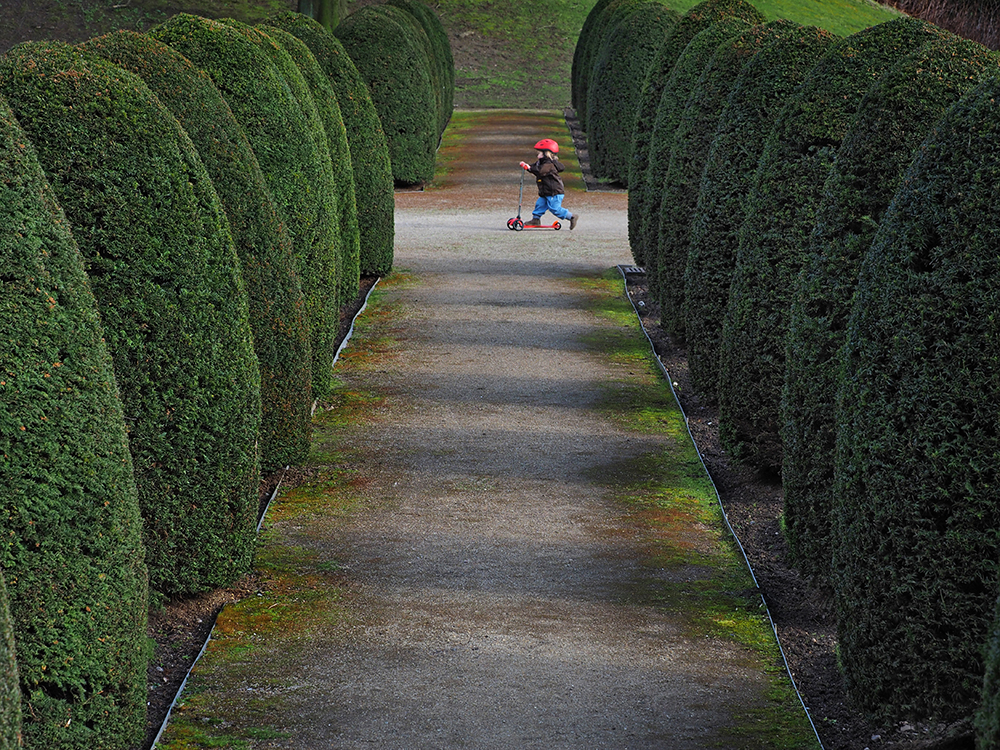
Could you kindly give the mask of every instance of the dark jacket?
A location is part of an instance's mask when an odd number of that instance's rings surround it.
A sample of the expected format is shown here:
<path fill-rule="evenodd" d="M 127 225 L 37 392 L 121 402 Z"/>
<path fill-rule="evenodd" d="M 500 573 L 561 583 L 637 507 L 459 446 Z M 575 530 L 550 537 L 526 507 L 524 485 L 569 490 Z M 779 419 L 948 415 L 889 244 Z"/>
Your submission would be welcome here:
<path fill-rule="evenodd" d="M 551 159 L 544 156 L 529 167 L 529 171 L 536 176 L 539 197 L 547 197 L 564 193 L 564 185 L 559 173 L 566 169 L 557 159 Z"/>

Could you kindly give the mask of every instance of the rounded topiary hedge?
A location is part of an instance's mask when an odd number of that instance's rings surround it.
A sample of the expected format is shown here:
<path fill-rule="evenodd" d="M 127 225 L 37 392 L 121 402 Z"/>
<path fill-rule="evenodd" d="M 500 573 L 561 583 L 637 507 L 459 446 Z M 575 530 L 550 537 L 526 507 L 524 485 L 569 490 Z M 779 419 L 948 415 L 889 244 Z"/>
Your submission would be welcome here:
<path fill-rule="evenodd" d="M 386 135 L 394 181 L 403 185 L 423 184 L 433 179 L 438 138 L 438 122 L 437 99 L 431 72 L 431 64 L 417 30 L 410 23 L 401 23 L 395 15 L 403 12 L 396 8 L 381 6 L 365 6 L 353 13 L 334 31 L 365 81 Z"/>
<path fill-rule="evenodd" d="M 209 74 L 241 126 L 259 162 L 271 195 L 292 239 L 296 265 L 302 287 L 310 331 L 313 397 L 325 397 L 332 385 L 332 364 L 339 327 L 339 308 L 337 297 L 337 262 L 335 194 L 326 140 L 319 138 L 318 117 L 308 118 L 284 76 L 263 48 L 274 50 L 275 44 L 258 31 L 180 13 L 149 31 L 150 35 L 172 47 Z M 299 75 L 298 91 L 305 90 Z"/>
<path fill-rule="evenodd" d="M 5 102 L 0 102 L 0 211 L 5 229 L 0 239 L 0 557 L 13 623 L 27 748 L 128 748 L 140 742 L 145 729 L 147 573 L 143 560 L 139 506 L 123 412 L 96 303 L 87 282 L 83 260 L 28 140 Z M 19 719 L 9 700 L 17 689 L 5 658 L 3 734 L 8 736 Z M 15 48 L 7 55 L 22 60 L 27 50 Z M 9 657 L 10 636 L 4 627 L 3 643 Z"/>
<path fill-rule="evenodd" d="M 779 116 L 762 153 L 747 201 L 722 337 L 719 385 L 720 438 L 725 448 L 738 459 L 766 472 L 780 472 L 782 461 L 779 418 L 789 312 L 793 286 L 808 251 L 808 238 L 815 223 L 815 211 L 840 144 L 850 127 L 864 94 L 884 70 L 929 39 L 935 27 L 915 19 L 904 17 L 863 30 L 841 41 L 817 64 Z"/>
<path fill-rule="evenodd" d="M 719 124 L 706 161 L 690 231 L 688 257 L 684 283 L 684 313 L 687 354 L 692 377 L 701 394 L 709 400 L 716 400 L 722 325 L 725 315 L 744 213 L 744 203 L 764 144 L 779 112 L 818 58 L 838 39 L 827 31 L 790 23 L 773 43 L 765 45 L 741 71 L 719 120 Z"/>
<path fill-rule="evenodd" d="M 644 258 L 651 296 L 658 301 L 663 297 L 659 250 L 659 218 L 666 178 L 678 128 L 688 104 L 696 92 L 705 69 L 719 47 L 751 27 L 745 20 L 733 17 L 724 18 L 701 31 L 693 38 L 675 64 L 662 95 L 650 135 L 646 169 L 639 182 L 629 185 L 629 203 L 634 206 L 629 215 L 629 222 L 638 221 L 638 251 Z M 668 319 L 664 314 L 660 323 L 671 333 L 683 333 L 682 321 Z"/>
<path fill-rule="evenodd" d="M 578 105 L 577 116 L 582 130 L 590 131 L 591 124 L 589 119 L 590 95 L 593 89 L 595 67 L 601 51 L 608 39 L 609 35 L 619 23 L 644 5 L 654 0 L 611 0 L 595 18 L 588 33 L 580 63 L 582 67 L 580 73 L 584 80 L 578 93 Z"/>
<path fill-rule="evenodd" d="M 589 73 L 591 69 L 591 61 L 585 58 L 590 52 L 590 42 L 593 30 L 605 8 L 613 0 L 597 0 L 584 21 L 575 46 L 571 69 L 571 103 L 579 115 L 581 96 L 580 91 L 589 84 Z"/>
<path fill-rule="evenodd" d="M 0 750 L 16 750 L 22 746 L 21 719 L 21 695 L 19 685 L 19 675 L 17 667 L 13 620 L 10 611 L 4 576 L 0 571 L 0 663 L 2 670 L 0 677 Z"/>
<path fill-rule="evenodd" d="M 323 305 L 322 314 L 336 319 L 339 332 L 339 311 L 345 266 L 350 265 L 350 235 L 345 239 L 341 234 L 349 211 L 345 212 L 342 202 L 345 198 L 341 192 L 341 185 L 335 177 L 335 167 L 331 150 L 331 139 L 327 134 L 327 128 L 305 76 L 291 54 L 276 40 L 267 35 L 262 28 L 255 28 L 236 20 L 227 18 L 222 20 L 262 51 L 282 77 L 304 119 L 309 137 L 315 150 L 320 188 L 317 193 L 325 196 L 322 208 L 330 215 L 331 223 L 330 240 L 334 249 L 331 265 L 324 269 L 321 283 L 332 292 Z M 323 343 L 321 351 L 330 351 L 336 342 L 335 338 Z M 323 322 L 325 330 L 333 330 L 334 319 Z M 319 347 L 321 343 L 313 340 L 313 348 Z M 303 55 L 311 57 L 307 50 Z"/>
<path fill-rule="evenodd" d="M 944 33 L 886 71 L 866 95 L 859 108 L 859 114 L 840 147 L 816 213 L 816 225 L 810 237 L 808 255 L 791 301 L 785 376 L 781 408 L 781 434 L 784 458 L 782 472 L 786 534 L 799 568 L 812 575 L 828 576 L 830 560 L 830 510 L 833 500 L 835 430 L 834 407 L 830 396 L 837 388 L 837 356 L 843 342 L 860 263 L 920 141 L 948 107 L 986 75 L 1000 73 L 996 55 L 980 45 Z"/>
<path fill-rule="evenodd" d="M 993 76 L 953 105 L 919 148 L 862 263 L 843 354 L 843 374 L 837 396 L 837 452 L 833 517 L 833 579 L 841 662 L 849 695 L 865 712 L 884 719 L 933 717 L 945 721 L 970 715 L 978 702 L 983 676 L 983 655 L 998 590 L 1000 446 L 996 404 L 1000 401 L 1000 253 L 1000 196 L 994 187 L 1000 182 L 1000 119 L 996 117 L 1000 80 Z"/>
<path fill-rule="evenodd" d="M 778 21 L 767 24 L 754 26 L 720 46 L 712 56 L 682 114 L 674 135 L 661 191 L 660 206 L 651 220 L 658 223 L 656 238 L 657 297 L 661 311 L 661 325 L 676 335 L 684 332 L 684 286 L 688 255 L 690 228 L 695 210 L 704 166 L 718 127 L 720 117 L 734 85 L 744 65 L 749 62 L 761 47 L 778 39 L 791 28 L 789 22 Z"/>
<path fill-rule="evenodd" d="M 353 169 L 346 131 L 336 96 L 328 79 L 309 49 L 303 42 L 289 32 L 273 26 L 260 26 L 261 30 L 277 42 L 293 60 L 307 85 L 326 136 L 333 171 L 332 178 L 337 191 L 338 237 L 338 283 L 339 305 L 346 306 L 358 297 L 360 276 L 360 240 Z"/>
<path fill-rule="evenodd" d="M 438 85 L 440 92 L 438 98 L 439 117 L 438 132 L 439 136 L 444 132 L 452 116 L 454 105 L 455 72 L 454 61 L 449 38 L 440 20 L 431 8 L 418 0 L 387 0 L 388 5 L 395 6 L 408 13 L 416 19 L 429 39 L 432 50 L 432 64 L 436 68 Z"/>
<path fill-rule="evenodd" d="M 254 551 L 259 482 L 257 445 L 260 422 L 259 376 L 239 262 L 223 211 L 209 177 L 186 133 L 140 78 L 94 56 L 85 56 L 63 44 L 22 44 L 0 59 L 0 89 L 38 149 L 39 159 L 76 235 L 100 311 L 129 428 L 129 442 L 139 494 L 151 587 L 167 595 L 192 593 L 229 584 L 249 571 Z"/>
<path fill-rule="evenodd" d="M 268 24 L 287 30 L 304 41 L 327 76 L 336 94 L 347 133 L 355 182 L 360 238 L 360 270 L 363 275 L 386 275 L 392 269 L 394 248 L 394 205 L 393 182 L 386 138 L 366 84 L 337 37 L 306 16 L 289 12 L 269 17 Z"/>
<path fill-rule="evenodd" d="M 633 120 L 646 71 L 664 38 L 680 17 L 677 12 L 657 2 L 647 2 L 635 9 L 607 34 L 595 61 L 587 98 L 587 123 L 591 170 L 597 178 L 626 183 L 628 178 Z"/>
<path fill-rule="evenodd" d="M 260 432 L 261 469 L 267 474 L 287 465 L 300 463 L 307 457 L 310 442 L 312 394 L 309 332 L 291 240 L 275 209 L 258 162 L 244 134 L 212 80 L 178 52 L 152 37 L 131 32 L 117 32 L 94 39 L 79 47 L 82 51 L 100 56 L 140 76 L 178 120 L 193 141 L 217 191 L 229 221 L 248 294 L 250 319 L 261 376 L 262 418 Z"/>
<path fill-rule="evenodd" d="M 634 260 L 642 266 L 647 260 L 640 230 L 646 208 L 644 204 L 645 191 L 635 188 L 642 184 L 649 162 L 650 140 L 661 98 L 670 78 L 675 64 L 693 38 L 699 33 L 723 18 L 739 18 L 751 23 L 759 23 L 764 20 L 754 7 L 743 0 L 706 0 L 685 13 L 664 39 L 646 72 L 633 121 L 628 185 L 630 189 L 628 202 L 629 240 Z"/>

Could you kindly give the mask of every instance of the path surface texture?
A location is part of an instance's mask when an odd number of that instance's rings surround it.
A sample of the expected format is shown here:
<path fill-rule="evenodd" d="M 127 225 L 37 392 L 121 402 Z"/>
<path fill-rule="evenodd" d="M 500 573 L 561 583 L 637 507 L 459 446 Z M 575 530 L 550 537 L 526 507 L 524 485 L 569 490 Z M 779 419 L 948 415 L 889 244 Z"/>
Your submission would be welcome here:
<path fill-rule="evenodd" d="M 276 544 L 301 551 L 294 565 L 320 571 L 319 604 L 337 615 L 302 619 L 291 635 L 266 629 L 248 635 L 236 616 L 220 618 L 217 655 L 210 647 L 165 738 L 181 736 L 186 725 L 219 725 L 250 748 L 449 748 L 516 749 L 813 747 L 799 704 L 791 700 L 747 573 L 724 573 L 738 590 L 711 599 L 712 612 L 692 612 L 689 605 L 720 576 L 710 560 L 737 558 L 720 521 L 710 510 L 655 511 L 620 498 L 634 476 L 664 498 L 702 481 L 687 463 L 675 482 L 649 468 L 689 438 L 666 419 L 630 420 L 616 414 L 616 399 L 650 387 L 671 395 L 646 358 L 621 356 L 620 340 L 647 347 L 640 331 L 601 309 L 602 288 L 622 289 L 609 270 L 629 262 L 625 194 L 584 192 L 578 174 L 567 178 L 566 208 L 581 215 L 577 230 L 509 232 L 505 221 L 516 214 L 520 160 L 533 161 L 533 142 L 555 136 L 575 166 L 566 127 L 555 114 L 458 114 L 442 150 L 442 176 L 424 192 L 397 193 L 395 274 L 381 283 L 337 367 L 343 394 L 320 416 L 312 487 L 349 487 L 355 500 L 328 513 L 323 502 L 304 514 L 302 494 L 279 498 L 269 514 L 262 558 L 273 565 Z M 733 633 L 742 607 L 755 634 Z M 340 419 L 337 409 L 358 411 L 359 400 L 367 404 L 363 418 Z M 225 640 L 238 634 L 247 648 L 224 651 Z M 525 218 L 536 195 L 531 181 L 525 185 Z"/>

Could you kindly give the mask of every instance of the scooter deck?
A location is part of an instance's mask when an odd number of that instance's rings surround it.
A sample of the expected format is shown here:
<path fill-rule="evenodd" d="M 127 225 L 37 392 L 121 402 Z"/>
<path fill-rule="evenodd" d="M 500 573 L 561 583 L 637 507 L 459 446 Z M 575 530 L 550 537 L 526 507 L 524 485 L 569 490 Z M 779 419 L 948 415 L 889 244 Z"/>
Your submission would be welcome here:
<path fill-rule="evenodd" d="M 561 222 L 556 221 L 551 224 L 530 225 L 524 223 L 520 217 L 516 217 L 508 220 L 507 225 L 508 229 L 515 231 L 545 229 L 560 230 L 562 226 Z"/>

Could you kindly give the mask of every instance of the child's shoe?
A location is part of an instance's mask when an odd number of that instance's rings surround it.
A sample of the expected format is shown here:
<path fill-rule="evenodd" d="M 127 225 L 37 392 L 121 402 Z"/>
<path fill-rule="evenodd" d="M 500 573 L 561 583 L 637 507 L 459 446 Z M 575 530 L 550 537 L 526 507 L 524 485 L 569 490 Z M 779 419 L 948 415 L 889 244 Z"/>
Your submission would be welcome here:
<path fill-rule="evenodd" d="M 574 213 L 570 217 L 570 231 L 576 227 L 578 220 L 578 215 Z"/>
<path fill-rule="evenodd" d="M 533 216 L 531 219 L 524 223 L 524 226 L 540 226 L 540 217 Z"/>

